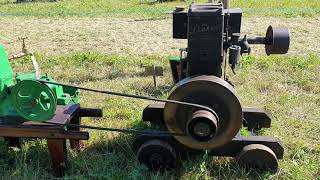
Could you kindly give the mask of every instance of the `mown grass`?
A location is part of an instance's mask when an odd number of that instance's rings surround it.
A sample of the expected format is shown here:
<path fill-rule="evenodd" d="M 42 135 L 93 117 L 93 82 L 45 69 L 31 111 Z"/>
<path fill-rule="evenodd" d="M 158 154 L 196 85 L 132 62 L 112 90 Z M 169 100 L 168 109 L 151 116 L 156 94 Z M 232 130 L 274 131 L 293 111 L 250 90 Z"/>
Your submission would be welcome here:
<path fill-rule="evenodd" d="M 229 158 L 210 157 L 203 155 L 184 163 L 182 168 L 174 171 L 158 172 L 151 172 L 137 162 L 135 155 L 131 149 L 133 137 L 130 135 L 89 130 L 90 134 L 90 140 L 86 142 L 86 149 L 80 153 L 70 152 L 70 159 L 71 167 L 65 179 L 208 179 L 316 179 L 320 177 L 320 122 L 320 87 L 320 58 L 312 55 L 296 57 L 282 56 L 260 57 L 249 56 L 244 58 L 237 70 L 237 75 L 229 76 L 235 84 L 237 92 L 244 106 L 251 106 L 264 108 L 272 112 L 273 116 L 272 128 L 263 131 L 263 135 L 270 135 L 280 138 L 283 142 L 285 149 L 284 159 L 279 161 L 281 170 L 275 174 L 268 172 L 257 172 L 253 170 L 246 170 L 236 165 L 233 159 Z M 107 89 L 115 91 L 135 94 L 150 95 L 162 98 L 167 96 L 172 84 L 167 56 L 130 56 L 108 55 L 92 52 L 85 52 L 59 56 L 48 57 L 37 54 L 40 63 L 43 71 L 54 76 L 58 81 L 72 83 L 91 88 L 102 89 Z M 0 141 L 0 172 L 2 179 L 48 179 L 53 178 L 50 173 L 50 163 L 47 153 L 45 141 L 39 140 L 24 141 L 23 149 L 8 148 L 4 143 Z M 89 125 L 123 128 L 141 127 L 141 110 L 151 102 L 91 93 L 81 91 L 81 103 L 83 107 L 93 107 L 104 108 L 104 117 L 100 119 L 94 119 L 84 118 L 83 123 Z M 158 78 L 158 88 L 154 90 L 152 78 L 141 76 L 143 71 L 140 67 L 140 62 L 148 64 L 155 64 L 164 66 L 165 76 Z M 13 61 L 14 68 L 16 72 L 33 70 L 27 60 Z"/>
<path fill-rule="evenodd" d="M 0 12 L 3 15 L 12 15 L 51 16 L 81 15 L 102 16 L 111 16 L 138 17 L 165 17 L 164 12 L 173 10 L 178 5 L 188 6 L 193 1 L 191 0 L 181 1 L 179 0 L 161 3 L 150 0 L 130 0 L 126 1 L 120 0 L 61 0 L 57 2 L 53 2 L 41 0 L 30 3 L 22 3 L 16 4 L 14 0 L 0 0 L 1 4 Z M 273 0 L 266 1 L 260 0 L 232 0 L 232 7 L 238 7 L 248 11 L 247 14 L 261 15 L 290 16 L 311 16 L 320 13 L 320 12 L 315 13 L 301 12 L 256 12 L 254 11 L 283 10 L 320 10 L 320 4 L 318 0 L 281 0 L 283 1 Z M 207 0 L 199 0 L 195 2 L 207 2 Z M 120 13 L 125 11 L 128 13 Z"/>

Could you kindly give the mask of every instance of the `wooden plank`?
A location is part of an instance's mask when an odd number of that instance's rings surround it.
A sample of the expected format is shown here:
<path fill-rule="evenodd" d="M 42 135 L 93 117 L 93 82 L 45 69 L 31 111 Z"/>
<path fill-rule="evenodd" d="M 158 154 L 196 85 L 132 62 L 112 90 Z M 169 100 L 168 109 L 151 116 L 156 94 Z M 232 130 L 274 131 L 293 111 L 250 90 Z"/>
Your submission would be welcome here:
<path fill-rule="evenodd" d="M 88 140 L 89 138 L 89 134 L 88 132 L 70 131 L 65 131 L 61 129 L 53 129 L 55 128 L 50 129 L 41 127 L 39 128 L 31 128 L 11 127 L 1 127 L 0 125 L 0 137 L 13 137 L 32 138 L 47 138 L 66 139 L 75 139 Z"/>
<path fill-rule="evenodd" d="M 53 123 L 64 124 L 69 123 L 71 119 L 75 116 L 78 111 L 80 107 L 80 105 L 78 104 L 69 104 L 67 105 L 58 105 L 54 116 L 53 118 L 47 121 L 48 122 Z M 23 125 L 49 125 L 44 123 L 38 122 L 26 121 L 28 122 L 24 122 Z"/>
<path fill-rule="evenodd" d="M 66 139 L 69 139 L 72 148 L 77 150 L 81 150 L 82 145 L 80 140 L 89 140 L 89 132 L 81 132 L 79 128 L 74 127 L 66 130 L 64 124 L 76 124 L 80 125 L 81 121 L 79 114 L 80 104 L 70 104 L 65 106 L 58 106 L 54 116 L 51 120 L 47 121 L 53 123 L 61 124 L 62 126 L 38 122 L 25 121 L 23 118 L 17 117 L 0 117 L 0 137 L 5 137 L 10 143 L 17 144 L 20 137 L 21 138 L 46 138 L 47 140 L 48 148 L 52 163 L 54 174 L 55 176 L 62 177 L 65 171 L 68 167 L 67 160 Z"/>
<path fill-rule="evenodd" d="M 54 116 L 53 118 L 47 121 L 48 122 L 63 124 L 69 123 L 70 120 L 76 115 L 80 108 L 80 105 L 78 104 L 69 104 L 67 105 L 58 105 Z M 0 125 L 42 125 L 47 126 L 48 124 L 43 123 L 39 122 L 27 121 L 24 119 L 20 117 L 0 117 Z"/>
<path fill-rule="evenodd" d="M 52 163 L 54 174 L 55 176 L 60 177 L 64 176 L 65 170 L 68 168 L 67 159 L 66 140 L 64 139 L 48 139 L 47 142 L 48 148 Z"/>
<path fill-rule="evenodd" d="M 69 139 L 71 148 L 79 152 L 81 151 L 81 150 L 84 146 L 84 144 L 78 139 Z M 81 123 L 81 117 L 77 116 L 73 117 L 70 121 L 70 124 L 80 125 Z M 68 128 L 68 130 L 79 131 L 80 131 L 80 128 L 78 127 L 70 127 L 72 128 Z"/>
<path fill-rule="evenodd" d="M 64 106 L 57 108 L 56 113 L 56 115 L 50 120 L 46 122 L 48 122 L 64 124 L 69 123 L 72 118 L 74 117 L 78 110 L 79 110 L 80 106 L 79 104 L 71 104 Z"/>

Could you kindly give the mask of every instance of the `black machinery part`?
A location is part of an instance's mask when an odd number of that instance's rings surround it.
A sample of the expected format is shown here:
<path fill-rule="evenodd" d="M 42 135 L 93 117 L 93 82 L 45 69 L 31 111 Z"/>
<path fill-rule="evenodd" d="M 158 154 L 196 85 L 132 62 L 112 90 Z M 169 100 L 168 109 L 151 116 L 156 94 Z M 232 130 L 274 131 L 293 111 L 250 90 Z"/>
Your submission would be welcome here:
<path fill-rule="evenodd" d="M 265 48 L 266 52 L 267 55 L 274 54 L 285 54 L 288 52 L 290 44 L 290 33 L 288 29 L 286 28 L 274 28 L 271 26 L 269 26 L 267 30 L 266 37 L 266 44 Z"/>
<path fill-rule="evenodd" d="M 276 54 L 285 54 L 288 52 L 290 45 L 290 32 L 288 28 L 282 27 L 275 27 L 269 26 L 266 33 L 266 36 L 264 37 L 247 38 L 247 42 L 250 44 L 265 44 L 265 50 L 267 55 Z"/>
<path fill-rule="evenodd" d="M 270 128 L 271 126 L 271 114 L 262 109 L 256 108 L 244 108 L 242 109 L 243 113 L 243 127 L 247 127 L 249 131 L 253 131 L 251 130 L 257 131 L 261 130 L 263 128 Z M 143 121 L 148 122 L 157 126 L 163 126 L 164 124 L 164 120 L 163 113 L 165 105 L 165 103 L 157 103 L 155 104 L 151 104 L 146 107 L 143 111 Z"/>
<path fill-rule="evenodd" d="M 240 135 L 233 138 L 230 142 L 223 146 L 217 148 L 211 149 L 207 152 L 209 156 L 219 156 L 232 157 L 237 158 L 242 150 L 246 147 L 252 144 L 259 144 L 267 147 L 271 149 L 277 159 L 283 159 L 284 151 L 283 145 L 278 138 L 267 136 L 242 136 Z M 173 146 L 176 152 L 181 160 L 185 160 L 189 159 L 193 155 L 197 155 L 205 153 L 203 150 L 197 150 L 189 148 L 177 141 L 174 137 L 166 136 L 147 136 L 139 134 L 137 135 L 133 144 L 133 149 L 136 153 L 140 147 L 146 142 L 156 139 L 164 141 Z"/>
<path fill-rule="evenodd" d="M 140 146 L 137 152 L 137 156 L 140 163 L 145 164 L 149 169 L 156 170 L 162 170 L 176 168 L 179 164 L 176 151 L 175 150 L 168 142 L 162 140 L 156 139 L 153 139 L 146 141 L 142 144 Z"/>
<path fill-rule="evenodd" d="M 181 143 L 190 148 L 201 150 L 210 149 L 222 146 L 232 140 L 241 128 L 242 122 L 242 108 L 232 86 L 228 83 L 220 78 L 213 76 L 198 76 L 186 78 L 175 85 L 168 98 L 168 99 L 177 101 L 190 102 L 197 104 L 201 104 L 212 109 L 215 113 L 202 111 L 201 115 L 196 113 L 201 109 L 195 107 L 187 106 L 181 106 L 177 104 L 170 103 L 166 103 L 164 109 L 164 120 L 166 127 L 170 133 L 186 134 L 189 136 L 174 136 Z M 190 133 L 192 128 L 195 133 Z"/>

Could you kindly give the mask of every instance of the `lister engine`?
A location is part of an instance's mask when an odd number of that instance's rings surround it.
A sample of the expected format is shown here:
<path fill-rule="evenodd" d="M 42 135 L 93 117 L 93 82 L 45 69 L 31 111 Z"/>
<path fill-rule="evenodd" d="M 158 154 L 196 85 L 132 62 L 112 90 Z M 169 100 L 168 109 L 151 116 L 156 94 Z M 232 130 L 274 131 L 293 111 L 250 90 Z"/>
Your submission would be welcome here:
<path fill-rule="evenodd" d="M 144 109 L 143 120 L 163 129 L 179 135 L 170 137 L 139 135 L 136 139 L 134 145 L 139 160 L 151 169 L 179 167 L 180 161 L 194 154 L 206 152 L 210 155 L 235 157 L 240 164 L 261 169 L 277 170 L 278 166 L 277 159 L 282 159 L 284 151 L 283 147 L 278 139 L 271 137 L 257 136 L 262 128 L 269 128 L 271 124 L 271 116 L 263 110 L 255 108 L 246 108 L 242 107 L 233 87 L 226 74 L 229 65 L 233 72 L 243 53 L 250 54 L 249 44 L 265 44 L 266 55 L 275 54 L 285 54 L 289 50 L 290 36 L 288 29 L 269 26 L 265 37 L 246 38 L 246 36 L 240 37 L 242 14 L 241 9 L 225 9 L 222 4 L 206 3 L 208 4 L 191 4 L 189 11 L 178 7 L 173 14 L 173 37 L 177 39 L 188 39 L 188 47 L 180 50 L 180 57 L 170 59 L 170 63 L 174 82 L 176 83 L 167 99 L 203 105 L 212 109 L 212 111 L 174 103 L 165 103 L 151 104 Z M 251 135 L 240 133 L 245 131 Z"/>

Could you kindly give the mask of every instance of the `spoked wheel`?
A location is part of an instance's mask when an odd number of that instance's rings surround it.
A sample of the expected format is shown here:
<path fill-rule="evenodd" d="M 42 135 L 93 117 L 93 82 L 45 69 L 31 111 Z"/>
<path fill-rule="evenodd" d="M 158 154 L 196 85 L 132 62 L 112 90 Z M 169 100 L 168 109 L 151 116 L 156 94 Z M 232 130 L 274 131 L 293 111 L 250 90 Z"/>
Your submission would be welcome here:
<path fill-rule="evenodd" d="M 56 97 L 50 88 L 46 85 L 41 83 L 34 80 L 24 80 L 17 83 L 12 89 L 12 93 L 13 104 L 15 107 L 17 112 L 24 118 L 28 120 L 35 121 L 39 122 L 48 120 L 53 117 L 56 109 L 57 103 Z"/>
<path fill-rule="evenodd" d="M 268 147 L 264 145 L 260 144 L 252 144 L 245 146 L 240 152 L 237 157 L 238 164 L 248 167 L 254 168 L 260 170 L 270 170 L 274 172 L 278 171 L 278 163 L 277 158 L 274 152 Z"/>
<path fill-rule="evenodd" d="M 141 145 L 137 153 L 137 156 L 140 163 L 142 163 L 152 170 L 164 170 L 171 169 L 177 167 L 178 163 L 177 155 L 175 151 L 172 146 L 168 143 L 162 140 L 154 139 L 155 140 L 151 140 L 147 141 Z"/>

